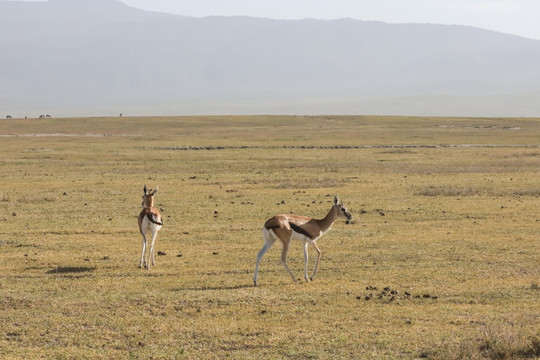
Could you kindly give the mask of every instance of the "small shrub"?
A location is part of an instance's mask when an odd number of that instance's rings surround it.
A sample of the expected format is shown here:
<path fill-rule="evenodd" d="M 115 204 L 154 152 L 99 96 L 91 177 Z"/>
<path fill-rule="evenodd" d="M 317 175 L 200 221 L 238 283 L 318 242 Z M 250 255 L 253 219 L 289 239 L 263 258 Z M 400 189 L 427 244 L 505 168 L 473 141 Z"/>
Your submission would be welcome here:
<path fill-rule="evenodd" d="M 531 355 L 536 357 L 540 357 L 540 336 L 536 336 L 531 339 Z"/>
<path fill-rule="evenodd" d="M 518 358 L 525 359 L 532 359 L 540 356 L 540 336 L 527 336 L 523 326 L 508 323 L 506 324 L 498 324 L 486 325 L 480 330 L 480 334 L 476 340 L 467 339 L 455 344 L 451 344 L 443 343 L 436 346 L 432 350 L 421 352 L 420 357 L 436 360 L 441 359 L 476 359 L 509 360 Z"/>

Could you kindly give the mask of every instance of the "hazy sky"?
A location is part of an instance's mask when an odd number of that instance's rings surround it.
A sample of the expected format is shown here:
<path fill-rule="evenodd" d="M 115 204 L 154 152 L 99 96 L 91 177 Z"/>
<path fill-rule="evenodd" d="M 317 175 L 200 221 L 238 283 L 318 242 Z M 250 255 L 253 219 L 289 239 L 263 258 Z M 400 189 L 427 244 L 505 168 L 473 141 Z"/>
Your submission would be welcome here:
<path fill-rule="evenodd" d="M 540 0 L 120 0 L 126 4 L 142 9 L 173 13 L 190 16 L 199 17 L 214 15 L 242 15 L 280 19 L 300 19 L 307 18 L 332 19 L 348 17 L 361 20 L 375 20 L 396 23 L 427 23 L 469 25 L 531 38 L 540 39 Z"/>

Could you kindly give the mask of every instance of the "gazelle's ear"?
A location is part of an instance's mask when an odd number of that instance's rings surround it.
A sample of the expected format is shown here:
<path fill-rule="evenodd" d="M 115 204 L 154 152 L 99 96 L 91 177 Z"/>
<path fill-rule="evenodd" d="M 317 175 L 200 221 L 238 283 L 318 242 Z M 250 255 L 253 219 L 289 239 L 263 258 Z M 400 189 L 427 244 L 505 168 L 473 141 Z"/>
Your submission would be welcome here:
<path fill-rule="evenodd" d="M 145 195 L 147 191 L 147 189 L 146 184 L 145 186 L 144 184 L 144 188 L 143 191 Z"/>
<path fill-rule="evenodd" d="M 334 200 L 334 204 L 337 205 L 339 204 L 340 200 L 338 196 L 336 195 L 335 194 Z"/>
<path fill-rule="evenodd" d="M 158 191 L 158 187 L 160 186 L 157 186 L 155 190 L 154 190 L 152 195 L 155 195 Z"/>

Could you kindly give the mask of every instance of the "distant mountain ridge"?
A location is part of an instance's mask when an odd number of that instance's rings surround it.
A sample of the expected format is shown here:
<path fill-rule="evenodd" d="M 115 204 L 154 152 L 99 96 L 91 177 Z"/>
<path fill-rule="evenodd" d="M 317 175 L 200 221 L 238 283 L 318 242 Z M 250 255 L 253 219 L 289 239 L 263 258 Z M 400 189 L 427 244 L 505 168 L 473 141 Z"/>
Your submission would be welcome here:
<path fill-rule="evenodd" d="M 297 113 L 302 114 L 373 114 L 471 116 L 540 116 L 540 41 L 470 27 L 422 24 L 389 24 L 348 19 L 332 20 L 278 20 L 244 17 L 216 17 L 196 18 L 138 10 L 115 0 L 51 0 L 31 3 L 0 1 L 4 32 L 0 32 L 0 88 L 0 115 L 33 116 L 38 113 L 50 113 L 58 116 L 111 115 L 118 113 L 144 115 Z"/>

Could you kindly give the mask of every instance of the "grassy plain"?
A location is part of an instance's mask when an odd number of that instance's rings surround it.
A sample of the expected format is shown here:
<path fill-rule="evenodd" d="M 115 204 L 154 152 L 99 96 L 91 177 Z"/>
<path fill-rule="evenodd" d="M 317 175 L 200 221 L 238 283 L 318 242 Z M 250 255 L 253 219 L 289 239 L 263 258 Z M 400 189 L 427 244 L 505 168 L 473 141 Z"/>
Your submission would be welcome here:
<path fill-rule="evenodd" d="M 540 354 L 540 119 L 503 119 L 459 118 L 247 116 L 243 117 L 149 117 L 0 120 L 0 132 L 0 359 L 296 359 L 533 358 Z M 319 243 L 323 254 L 316 280 L 294 285 L 279 262 L 279 245 L 271 249 L 262 260 L 258 287 L 251 286 L 256 254 L 262 245 L 261 226 L 270 215 L 286 212 L 322 218 L 328 210 L 335 193 L 339 195 L 356 218 L 351 225 L 339 221 Z M 136 217 L 139 213 L 143 184 L 160 189 L 155 199 L 166 222 L 157 240 L 156 266 L 149 271 L 137 268 L 141 247 Z M 289 267 L 301 279 L 303 258 L 299 243 L 289 249 Z"/>

